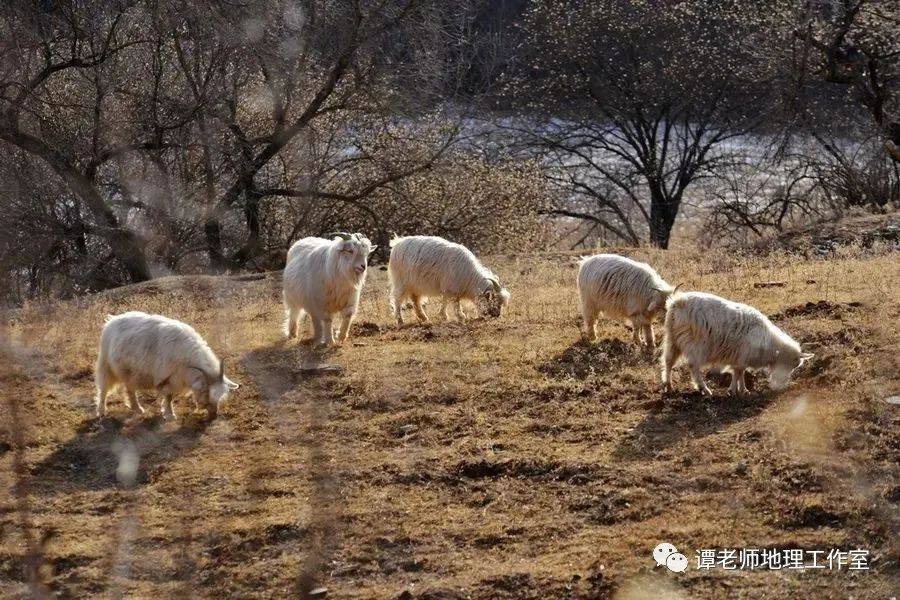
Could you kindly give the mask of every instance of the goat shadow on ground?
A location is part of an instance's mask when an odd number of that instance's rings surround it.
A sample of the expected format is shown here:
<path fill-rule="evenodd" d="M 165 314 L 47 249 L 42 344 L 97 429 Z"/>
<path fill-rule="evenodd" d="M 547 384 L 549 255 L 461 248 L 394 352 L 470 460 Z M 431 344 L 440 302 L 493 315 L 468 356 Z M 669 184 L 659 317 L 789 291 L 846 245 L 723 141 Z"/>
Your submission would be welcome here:
<path fill-rule="evenodd" d="M 159 416 L 129 416 L 125 418 L 109 414 L 102 419 L 88 418 L 81 422 L 73 437 L 59 446 L 31 469 L 31 487 L 49 494 L 62 494 L 77 491 L 96 491 L 146 484 L 159 467 L 188 452 L 198 444 L 209 423 L 205 412 L 193 412 L 190 399 L 176 400 L 175 410 L 179 417 L 174 423 L 167 423 Z M 137 457 L 136 469 L 117 474 L 121 466 L 128 467 L 133 457 Z M 145 395 L 143 403 L 148 412 L 154 411 Z"/>
<path fill-rule="evenodd" d="M 613 457 L 629 460 L 652 459 L 661 451 L 686 438 L 701 438 L 719 431 L 730 425 L 750 418 L 762 412 L 773 400 L 773 394 L 754 392 L 738 397 L 728 395 L 727 390 L 713 388 L 714 396 L 701 396 L 698 391 L 665 393 L 660 399 L 646 403 L 650 411 L 639 424 L 624 437 L 613 451 Z"/>

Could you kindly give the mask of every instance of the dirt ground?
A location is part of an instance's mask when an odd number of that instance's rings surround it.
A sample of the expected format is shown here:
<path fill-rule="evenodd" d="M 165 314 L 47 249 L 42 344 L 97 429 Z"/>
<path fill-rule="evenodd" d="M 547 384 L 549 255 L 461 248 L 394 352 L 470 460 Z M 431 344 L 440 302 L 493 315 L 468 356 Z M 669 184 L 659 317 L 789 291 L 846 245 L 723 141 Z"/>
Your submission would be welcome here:
<path fill-rule="evenodd" d="M 726 396 L 727 381 L 716 378 L 714 398 L 694 394 L 684 369 L 676 371 L 677 394 L 662 394 L 655 359 L 632 348 L 627 327 L 602 320 L 601 341 L 591 346 L 579 341 L 574 255 L 564 253 L 486 259 L 513 293 L 509 313 L 499 320 L 442 323 L 432 303 L 433 324 L 396 328 L 389 317 L 386 272 L 373 266 L 350 342 L 339 350 L 316 353 L 307 345 L 283 340 L 278 275 L 257 278 L 167 278 L 68 302 L 30 305 L 6 319 L 0 376 L 0 596 L 16 598 L 47 592 L 66 598 L 102 597 L 279 598 L 303 595 L 337 598 L 888 598 L 900 593 L 900 407 L 885 400 L 900 393 L 900 252 L 876 248 L 842 250 L 827 259 L 800 260 L 784 253 L 751 257 L 712 253 L 633 251 L 634 256 L 652 262 L 667 280 L 755 304 L 817 355 L 785 392 L 773 393 L 756 377 L 753 395 L 739 399 Z M 104 316 L 133 309 L 162 313 L 192 323 L 230 364 L 231 378 L 242 384 L 218 419 L 209 424 L 184 401 L 176 403 L 177 421 L 161 422 L 156 397 L 142 396 L 148 415 L 130 418 L 119 394 L 112 396 L 108 419 L 94 419 L 92 366 Z M 867 549 L 869 570 L 697 570 L 697 551 L 718 548 Z M 672 542 L 690 561 L 684 574 L 656 567 L 651 552 L 659 542 Z M 342 372 L 314 374 L 306 368 L 322 362 L 342 365 Z M 781 287 L 755 287 L 771 280 L 785 282 Z"/>

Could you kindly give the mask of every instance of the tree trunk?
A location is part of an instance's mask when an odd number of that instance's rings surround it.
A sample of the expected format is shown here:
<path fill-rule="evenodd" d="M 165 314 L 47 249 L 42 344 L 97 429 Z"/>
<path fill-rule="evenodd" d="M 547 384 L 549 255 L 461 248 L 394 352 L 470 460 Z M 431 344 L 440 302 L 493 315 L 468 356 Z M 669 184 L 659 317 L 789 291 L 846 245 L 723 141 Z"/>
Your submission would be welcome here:
<path fill-rule="evenodd" d="M 677 213 L 677 205 L 665 195 L 662 191 L 651 186 L 650 224 L 649 222 L 651 245 L 667 250 L 669 244 L 671 233 Z"/>
<path fill-rule="evenodd" d="M 205 112 L 199 111 L 198 116 L 203 155 L 204 175 L 204 192 L 208 216 L 204 224 L 204 232 L 209 262 L 212 271 L 218 273 L 224 272 L 226 265 L 222 247 L 221 232 L 221 227 L 216 214 L 216 207 L 215 178 L 210 137 Z"/>
<path fill-rule="evenodd" d="M 221 227 L 219 221 L 213 217 L 209 217 L 204 224 L 204 232 L 208 256 L 211 268 L 214 272 L 219 273 L 224 270 L 226 266 L 222 248 L 221 233 Z"/>
<path fill-rule="evenodd" d="M 149 266 L 138 239 L 134 233 L 121 227 L 106 238 L 114 254 L 122 264 L 128 274 L 131 281 L 135 283 L 150 280 L 152 276 Z"/>
<path fill-rule="evenodd" d="M 261 226 L 259 214 L 259 196 L 248 189 L 245 193 L 246 196 L 244 209 L 245 219 L 248 235 L 247 239 L 243 246 L 234 254 L 232 261 L 235 266 L 241 267 L 260 254 L 261 244 Z"/>
<path fill-rule="evenodd" d="M 143 250 L 143 246 L 137 235 L 120 224 L 115 216 L 106 204 L 94 186 L 79 174 L 74 175 L 61 173 L 75 193 L 79 195 L 103 225 L 101 229 L 94 228 L 93 232 L 104 238 L 109 245 L 114 255 L 121 263 L 133 283 L 146 281 L 152 278 L 151 272 Z"/>

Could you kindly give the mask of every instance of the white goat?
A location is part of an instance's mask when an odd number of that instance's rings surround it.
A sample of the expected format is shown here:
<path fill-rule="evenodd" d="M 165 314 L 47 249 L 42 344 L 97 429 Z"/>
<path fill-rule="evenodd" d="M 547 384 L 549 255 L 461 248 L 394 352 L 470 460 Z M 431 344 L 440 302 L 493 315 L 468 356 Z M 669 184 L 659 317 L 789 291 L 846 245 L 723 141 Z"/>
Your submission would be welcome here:
<path fill-rule="evenodd" d="M 441 311 L 443 319 L 448 320 L 448 304 L 453 302 L 458 320 L 464 321 L 466 317 L 459 302 L 464 298 L 476 304 L 480 311 L 492 317 L 499 317 L 503 307 L 508 304 L 510 293 L 502 287 L 497 276 L 481 264 L 477 257 L 466 247 L 435 236 L 410 236 L 393 239 L 390 243 L 391 251 L 388 271 L 392 289 L 392 307 L 398 323 L 402 325 L 401 307 L 405 299 L 410 298 L 419 321 L 427 322 L 428 318 L 422 307 L 422 301 L 427 297 L 441 296 L 443 300 Z"/>
<path fill-rule="evenodd" d="M 651 350 L 655 345 L 652 321 L 664 310 L 666 301 L 676 289 L 663 280 L 652 267 L 647 264 L 614 254 L 601 254 L 583 258 L 580 264 L 577 280 L 583 319 L 583 331 L 585 338 L 591 341 L 596 339 L 596 323 L 601 313 L 614 320 L 631 322 L 634 343 L 640 345 L 639 332 L 643 332 L 644 341 Z"/>
<path fill-rule="evenodd" d="M 695 292 L 674 295 L 667 303 L 662 359 L 662 379 L 667 391 L 671 391 L 671 370 L 682 355 L 690 367 L 694 383 L 703 395 L 712 394 L 703 378 L 702 369 L 706 366 L 725 368 L 733 374 L 729 391 L 737 396 L 747 391 L 744 376 L 746 369 L 763 369 L 769 372 L 769 381 L 773 389 L 781 389 L 789 383 L 793 371 L 812 358 L 813 354 L 803 353 L 799 344 L 756 309 L 748 305 L 730 301 L 711 294 Z"/>
<path fill-rule="evenodd" d="M 163 316 L 134 311 L 108 317 L 101 334 L 99 353 L 95 369 L 96 397 L 96 412 L 98 417 L 105 416 L 107 394 L 119 384 L 125 387 L 130 409 L 135 413 L 145 412 L 137 397 L 138 390 L 154 390 L 165 394 L 161 405 L 163 416 L 167 421 L 175 418 L 172 406 L 173 397 L 190 392 L 193 396 L 195 407 L 206 408 L 211 418 L 215 418 L 220 407 L 230 392 L 240 387 L 224 375 L 224 360 L 220 361 L 199 334 L 190 325 Z"/>
<path fill-rule="evenodd" d="M 329 346 L 335 343 L 332 322 L 334 313 L 341 313 L 342 319 L 338 342 L 347 340 L 352 320 L 358 308 L 359 299 L 366 275 L 368 257 L 375 248 L 368 239 L 360 234 L 337 233 L 330 239 L 308 237 L 295 242 L 289 250 L 283 277 L 283 294 L 287 320 L 286 333 L 288 337 L 300 337 L 299 322 L 305 313 L 311 317 L 314 330 L 314 342 Z"/>

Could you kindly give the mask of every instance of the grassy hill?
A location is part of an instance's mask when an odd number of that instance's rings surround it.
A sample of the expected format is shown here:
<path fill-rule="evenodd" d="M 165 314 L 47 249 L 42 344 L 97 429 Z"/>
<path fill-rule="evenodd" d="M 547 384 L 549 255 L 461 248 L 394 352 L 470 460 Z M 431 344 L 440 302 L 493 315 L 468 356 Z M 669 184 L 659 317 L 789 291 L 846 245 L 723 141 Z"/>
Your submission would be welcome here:
<path fill-rule="evenodd" d="M 633 349 L 626 327 L 603 320 L 600 343 L 581 344 L 574 280 L 577 256 L 568 253 L 495 257 L 486 260 L 513 293 L 509 313 L 500 320 L 442 323 L 432 303 L 433 324 L 396 328 L 389 315 L 386 272 L 372 268 L 353 335 L 346 347 L 322 353 L 283 338 L 279 278 L 167 278 L 68 302 L 28 305 L 7 319 L 0 372 L 0 489 L 11 492 L 0 496 L 0 596 L 27 596 L 29 580 L 67 597 L 280 597 L 324 585 L 328 597 L 383 598 L 759 598 L 820 597 L 886 598 L 898 591 L 898 502 L 900 498 L 900 408 L 884 400 L 899 393 L 900 253 L 881 246 L 840 250 L 828 259 L 805 261 L 780 253 L 751 257 L 722 253 L 634 251 L 632 256 L 652 262 L 667 280 L 756 305 L 818 356 L 789 389 L 775 395 L 759 377 L 750 398 L 725 396 L 726 381 L 719 381 L 712 399 L 693 393 L 685 370 L 675 373 L 679 394 L 661 394 L 656 360 Z M 104 316 L 133 309 L 162 313 L 192 323 L 230 364 L 231 377 L 242 384 L 218 419 L 209 424 L 184 401 L 176 402 L 176 422 L 160 421 L 157 398 L 142 397 L 149 416 L 130 418 L 118 393 L 111 398 L 109 419 L 94 420 L 92 368 Z M 868 549 L 872 556 L 870 571 L 698 571 L 695 555 L 702 548 Z M 661 541 L 671 542 L 691 560 L 688 572 L 678 574 L 654 567 L 651 551 Z M 306 368 L 324 361 L 343 366 L 339 373 L 317 374 Z M 782 287 L 756 287 L 772 280 L 786 282 Z"/>

